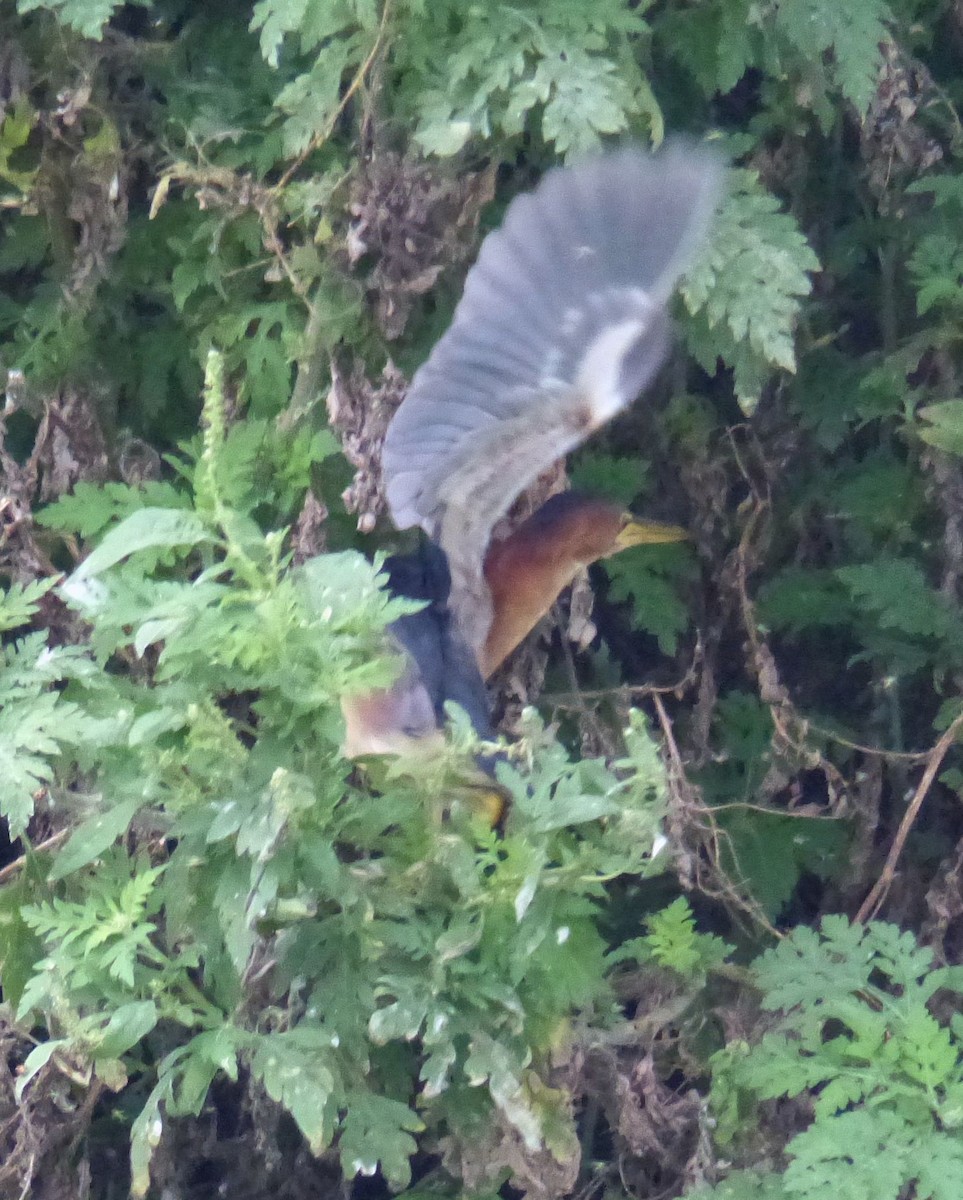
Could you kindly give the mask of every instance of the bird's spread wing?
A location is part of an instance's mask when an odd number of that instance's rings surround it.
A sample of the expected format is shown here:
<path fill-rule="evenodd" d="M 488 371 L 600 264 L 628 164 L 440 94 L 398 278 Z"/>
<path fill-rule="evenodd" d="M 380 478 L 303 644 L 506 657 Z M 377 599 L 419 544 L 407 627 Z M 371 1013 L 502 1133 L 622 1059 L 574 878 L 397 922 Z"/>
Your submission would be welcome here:
<path fill-rule="evenodd" d="M 549 173 L 534 192 L 514 200 L 500 229 L 485 239 L 449 328 L 418 372 L 388 431 L 382 456 L 389 506 L 398 528 L 420 524 L 447 554 L 452 577 L 452 605 L 473 648 L 482 645 L 490 618 L 490 601 L 481 568 L 492 528 L 516 498 L 546 467 L 576 446 L 639 394 L 660 367 L 668 348 L 668 303 L 677 281 L 707 229 L 718 194 L 721 171 L 717 156 L 690 142 L 676 142 L 654 155 L 630 148 Z"/>

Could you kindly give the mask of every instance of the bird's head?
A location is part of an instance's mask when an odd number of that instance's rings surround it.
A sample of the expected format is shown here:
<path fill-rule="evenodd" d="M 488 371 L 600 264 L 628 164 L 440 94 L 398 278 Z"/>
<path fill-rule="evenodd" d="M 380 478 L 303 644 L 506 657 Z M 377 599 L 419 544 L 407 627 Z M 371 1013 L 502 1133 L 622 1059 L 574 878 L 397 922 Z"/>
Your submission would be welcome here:
<path fill-rule="evenodd" d="M 643 518 L 614 503 L 575 491 L 568 491 L 551 497 L 505 541 L 503 553 L 511 548 L 515 564 L 526 559 L 571 564 L 572 571 L 635 546 L 676 542 L 687 539 L 690 535 L 680 526 Z"/>
<path fill-rule="evenodd" d="M 571 491 L 553 496 L 503 540 L 490 546 L 484 564 L 485 578 L 493 600 L 493 619 L 479 657 L 483 675 L 488 676 L 546 613 L 562 589 L 574 580 L 579 571 L 593 562 L 638 545 L 675 542 L 689 537 L 682 527 L 641 518 L 608 501 Z"/>

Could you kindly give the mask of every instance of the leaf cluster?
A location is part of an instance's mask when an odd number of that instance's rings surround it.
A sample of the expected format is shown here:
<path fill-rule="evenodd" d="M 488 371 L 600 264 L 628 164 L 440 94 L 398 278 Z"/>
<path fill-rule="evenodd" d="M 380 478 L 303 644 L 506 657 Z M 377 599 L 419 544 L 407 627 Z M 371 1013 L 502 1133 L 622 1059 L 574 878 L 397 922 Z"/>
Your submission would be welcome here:
<path fill-rule="evenodd" d="M 209 361 L 203 439 L 179 467 L 191 487 L 149 492 L 155 504 L 139 508 L 134 490 L 81 491 L 46 512 L 47 525 L 100 531 L 99 541 L 58 592 L 90 624 L 90 648 L 46 653 L 43 632 L 28 635 L 5 660 L 4 685 L 15 702 L 3 709 L 20 774 L 8 778 L 2 814 L 22 831 L 36 782 L 45 780 L 74 815 L 73 830 L 20 908 L 21 928 L 42 946 L 42 957 L 15 999 L 21 1020 L 42 1020 L 51 1032 L 24 1064 L 22 1093 L 58 1053 L 89 1061 L 106 1085 L 118 1090 L 134 1072 L 151 1088 L 132 1129 L 132 1188 L 146 1194 L 151 1153 L 166 1120 L 200 1111 L 215 1076 L 237 1077 L 241 1064 L 294 1119 L 316 1155 L 336 1143 L 346 1177 L 380 1171 L 394 1187 L 405 1185 L 425 1127 L 468 1128 L 480 1109 L 498 1110 L 534 1150 L 543 1144 L 544 1098 L 536 1080 L 560 1028 L 578 1011 L 604 1024 L 617 1016 L 606 982 L 598 917 L 607 878 L 646 871 L 662 808 L 662 773 L 652 742 L 639 722 L 627 733 L 627 756 L 618 775 L 598 760 L 571 761 L 534 718 L 518 752 L 532 757 L 526 770 L 504 762 L 498 773 L 514 800 L 503 835 L 488 829 L 457 796 L 477 746 L 466 725 L 455 727 L 450 748 L 435 759 L 382 771 L 380 796 L 352 777 L 339 751 L 341 698 L 391 682 L 398 668 L 383 629 L 413 605 L 382 592 L 377 567 L 348 551 L 292 563 L 283 529 L 264 532 L 253 517 L 261 501 L 247 426 L 226 428 L 222 364 Z M 28 616 L 40 588 L 7 595 L 8 622 Z M 87 792 L 82 810 L 68 788 L 82 778 Z M 132 854 L 116 843 L 135 832 L 142 850 Z M 115 669 L 125 661 L 143 664 L 128 674 Z M 265 989 L 255 1007 L 254 974 Z M 14 935 L 3 954 L 19 954 Z"/>
<path fill-rule="evenodd" d="M 802 927 L 752 965 L 769 1027 L 758 1043 L 733 1043 L 714 1058 L 713 1099 L 720 1116 L 719 1137 L 725 1142 L 743 1136 L 743 1106 L 774 1099 L 806 1097 L 811 1107 L 809 1122 L 786 1145 L 788 1164 L 784 1174 L 766 1184 L 755 1175 L 734 1175 L 724 1186 L 695 1193 L 702 1198 L 756 1194 L 821 1198 L 830 1186 L 838 1196 L 896 1199 L 912 1187 L 921 1200 L 947 1200 L 957 1192 L 962 1155 L 958 1133 L 963 1114 L 960 1042 L 963 1031 L 958 1011 L 941 1020 L 933 1001 L 963 991 L 960 967 L 934 967 L 932 953 L 894 926 L 879 922 L 863 927 L 836 916 L 824 918 L 819 931 Z"/>

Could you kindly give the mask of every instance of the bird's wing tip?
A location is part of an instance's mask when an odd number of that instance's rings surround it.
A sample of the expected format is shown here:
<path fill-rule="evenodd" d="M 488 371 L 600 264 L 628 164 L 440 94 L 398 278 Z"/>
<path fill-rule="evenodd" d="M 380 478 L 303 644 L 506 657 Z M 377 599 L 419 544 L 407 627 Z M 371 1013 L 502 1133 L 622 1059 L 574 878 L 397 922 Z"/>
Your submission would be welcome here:
<path fill-rule="evenodd" d="M 592 413 L 578 441 L 632 400 L 656 372 L 667 350 L 665 305 L 707 230 L 722 190 L 723 157 L 712 145 L 685 137 L 669 139 L 654 155 L 632 143 L 547 173 L 535 191 L 514 199 L 500 228 L 485 239 L 450 327 L 415 378 L 387 433 L 383 461 L 390 510 L 399 528 L 418 524 L 433 533 L 446 479 L 474 455 L 479 469 L 499 472 L 493 457 L 511 423 L 521 418 L 540 426 L 548 443 L 556 434 L 558 398 L 567 389 L 582 389 Z M 499 493 L 504 512 L 530 478 L 509 478 L 503 470 Z M 585 378 L 593 363 L 602 367 L 604 387 Z M 551 461 L 571 447 L 571 430 L 566 433 Z"/>

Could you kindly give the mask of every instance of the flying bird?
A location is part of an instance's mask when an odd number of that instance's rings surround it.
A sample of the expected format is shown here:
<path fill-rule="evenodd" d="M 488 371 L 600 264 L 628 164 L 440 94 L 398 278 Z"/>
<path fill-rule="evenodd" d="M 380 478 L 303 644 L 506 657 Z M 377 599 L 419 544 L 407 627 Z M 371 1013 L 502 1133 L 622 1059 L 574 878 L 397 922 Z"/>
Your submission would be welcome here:
<path fill-rule="evenodd" d="M 649 385 L 668 353 L 671 329 L 669 305 L 678 281 L 707 234 L 722 185 L 719 158 L 704 146 L 678 139 L 654 154 L 630 147 L 547 173 L 535 190 L 512 201 L 500 228 L 485 238 L 449 327 L 417 372 L 387 431 L 381 460 L 389 509 L 398 529 L 420 526 L 428 537 L 415 559 L 389 561 L 392 589 L 428 601 L 426 608 L 391 628 L 407 659 L 403 674 L 391 689 L 346 704 L 348 754 L 359 755 L 439 736 L 447 699 L 460 703 L 483 738 L 491 736 L 484 680 L 529 632 L 583 566 L 637 544 L 681 540 L 684 529 L 641 519 L 605 501 L 569 492 L 553 497 L 503 541 L 491 542 L 493 527 L 542 472 L 611 420 Z"/>

